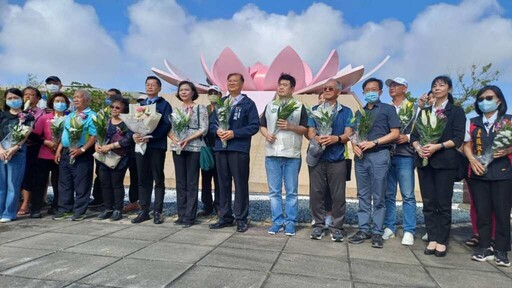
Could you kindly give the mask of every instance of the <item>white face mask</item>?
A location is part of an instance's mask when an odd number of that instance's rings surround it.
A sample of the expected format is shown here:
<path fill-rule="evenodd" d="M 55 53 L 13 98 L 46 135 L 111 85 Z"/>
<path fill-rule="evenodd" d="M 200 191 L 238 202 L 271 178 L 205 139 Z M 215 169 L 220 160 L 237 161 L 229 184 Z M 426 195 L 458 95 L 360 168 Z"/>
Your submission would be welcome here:
<path fill-rule="evenodd" d="M 51 93 L 55 93 L 59 91 L 59 85 L 53 84 L 47 84 L 46 87 L 48 92 Z"/>

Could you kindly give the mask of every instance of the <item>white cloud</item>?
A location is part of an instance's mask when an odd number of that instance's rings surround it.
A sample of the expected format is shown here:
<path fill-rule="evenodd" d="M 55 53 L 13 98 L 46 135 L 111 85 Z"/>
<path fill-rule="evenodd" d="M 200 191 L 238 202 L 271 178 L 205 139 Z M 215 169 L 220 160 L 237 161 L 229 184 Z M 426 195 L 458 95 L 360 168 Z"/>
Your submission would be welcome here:
<path fill-rule="evenodd" d="M 74 81 L 87 82 L 98 84 L 115 81 L 115 74 L 120 67 L 120 60 L 119 49 L 101 25 L 94 9 L 90 6 L 77 4 L 70 0 L 32 0 L 21 6 L 10 5 L 10 10 L 0 9 L 5 17 L 0 30 L 0 60 L 2 64 L 0 75 L 25 75 L 30 72 L 44 77 L 50 75 L 59 75 L 65 84 Z"/>

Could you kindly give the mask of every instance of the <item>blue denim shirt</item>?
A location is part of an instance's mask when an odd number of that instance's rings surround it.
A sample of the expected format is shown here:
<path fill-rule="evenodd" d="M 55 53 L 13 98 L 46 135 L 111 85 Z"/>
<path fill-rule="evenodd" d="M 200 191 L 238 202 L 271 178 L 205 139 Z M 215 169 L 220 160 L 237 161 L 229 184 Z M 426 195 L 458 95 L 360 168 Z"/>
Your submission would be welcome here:
<path fill-rule="evenodd" d="M 341 135 L 345 132 L 345 128 L 349 127 L 353 127 L 352 118 L 353 118 L 353 114 L 352 110 L 348 107 L 341 104 L 337 103 L 337 114 L 333 123 L 331 135 Z M 326 146 L 326 147 L 321 157 L 319 162 L 328 162 L 328 163 L 341 161 L 345 159 L 345 144 L 339 142 Z M 308 127 L 314 127 L 316 130 L 316 125 L 315 120 L 310 116 L 308 122 Z M 318 108 L 318 104 L 311 109 L 314 111 Z"/>
<path fill-rule="evenodd" d="M 91 136 L 96 136 L 96 128 L 92 120 L 92 116 L 97 114 L 88 107 L 81 112 L 85 114 L 85 119 L 83 119 L 84 127 L 81 138 L 78 144 L 79 147 L 85 145 L 85 144 Z M 63 147 L 69 148 L 70 144 L 69 134 L 69 130 L 71 126 L 70 121 L 71 117 L 75 117 L 77 112 L 74 111 L 65 117 L 64 128 L 62 135 L 62 139 L 61 137 Z"/>

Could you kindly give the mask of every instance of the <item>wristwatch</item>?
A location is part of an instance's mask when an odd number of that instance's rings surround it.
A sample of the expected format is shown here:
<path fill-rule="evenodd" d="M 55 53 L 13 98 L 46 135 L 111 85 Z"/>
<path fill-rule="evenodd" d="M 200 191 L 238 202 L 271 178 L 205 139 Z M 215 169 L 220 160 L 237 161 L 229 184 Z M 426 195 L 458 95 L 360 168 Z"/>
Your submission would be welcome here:
<path fill-rule="evenodd" d="M 374 146 L 378 146 L 379 142 L 378 139 L 375 139 L 374 141 L 373 139 L 373 143 L 376 145 Z"/>
<path fill-rule="evenodd" d="M 82 147 L 81 146 L 80 150 L 83 154 L 84 153 L 87 151 Z"/>

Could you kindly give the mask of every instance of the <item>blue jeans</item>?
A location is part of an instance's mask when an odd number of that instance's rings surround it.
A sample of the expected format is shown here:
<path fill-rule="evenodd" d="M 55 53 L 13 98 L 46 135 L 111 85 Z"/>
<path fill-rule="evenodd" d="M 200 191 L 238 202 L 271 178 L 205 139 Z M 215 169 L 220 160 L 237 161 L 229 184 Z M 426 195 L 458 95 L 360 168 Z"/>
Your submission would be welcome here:
<path fill-rule="evenodd" d="M 355 156 L 355 171 L 357 183 L 357 193 L 359 204 L 358 213 L 357 211 L 358 218 L 359 230 L 366 233 L 383 234 L 383 225 L 385 213 L 385 196 L 387 185 L 387 179 L 390 163 L 390 155 L 389 150 L 385 149 L 378 151 L 364 154 L 363 160 Z M 370 218 L 373 222 L 373 230 L 370 226 Z"/>
<path fill-rule="evenodd" d="M 416 203 L 414 191 L 414 157 L 396 155 L 391 158 L 391 163 L 387 180 L 388 181 L 385 204 L 386 206 L 386 211 L 384 225 L 385 226 L 394 232 L 396 232 L 396 203 L 397 185 L 399 185 L 403 201 L 403 222 L 404 232 L 415 233 L 416 223 Z"/>
<path fill-rule="evenodd" d="M 7 218 L 12 220 L 16 219 L 21 186 L 24 176 L 26 161 L 26 146 L 24 145 L 22 149 L 15 154 L 13 156 L 6 165 L 2 160 L 0 163 L 0 218 Z"/>
<path fill-rule="evenodd" d="M 265 164 L 269 189 L 269 195 L 271 207 L 272 221 L 274 225 L 281 225 L 291 223 L 295 224 L 298 211 L 298 176 L 301 165 L 301 158 L 267 157 L 265 159 Z M 283 215 L 282 198 L 282 193 L 283 179 L 286 192 L 285 215 Z"/>

